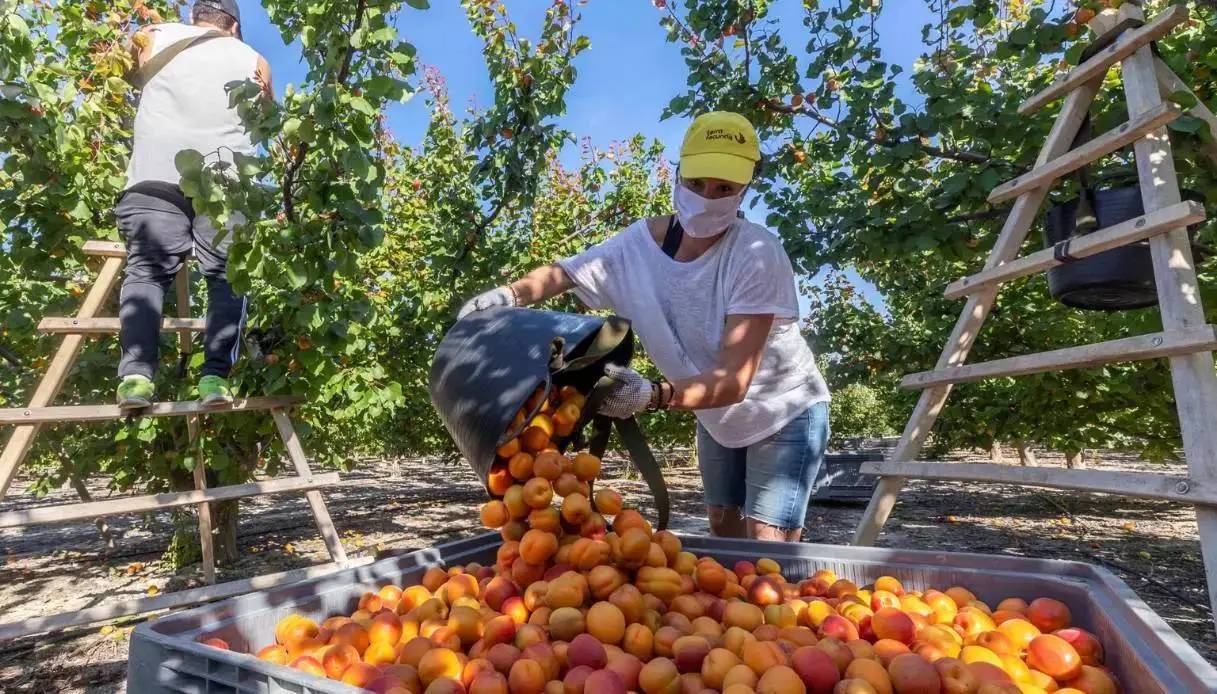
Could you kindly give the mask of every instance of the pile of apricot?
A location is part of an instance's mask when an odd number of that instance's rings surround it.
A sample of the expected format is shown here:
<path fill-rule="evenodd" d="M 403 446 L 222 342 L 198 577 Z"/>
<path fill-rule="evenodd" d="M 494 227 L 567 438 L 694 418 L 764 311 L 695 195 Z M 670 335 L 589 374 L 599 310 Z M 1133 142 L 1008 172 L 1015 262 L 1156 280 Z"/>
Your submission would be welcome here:
<path fill-rule="evenodd" d="M 583 404 L 578 392 L 548 393 L 552 415 L 542 412 L 501 449 L 488 486 L 495 497 L 481 508 L 482 523 L 502 533 L 495 564 L 429 568 L 416 586 L 386 585 L 364 595 L 350 616 L 333 616 L 320 623 L 296 614 L 278 622 L 274 643 L 259 650 L 256 657 L 380 693 L 409 694 L 676 694 L 710 692 L 735 694 L 1117 694 L 1115 678 L 1104 666 L 1104 649 L 1093 634 L 1072 625 L 1069 607 L 1056 599 L 1010 597 L 990 606 L 965 588 L 907 590 L 897 578 L 885 575 L 862 587 L 823 568 L 801 581 L 789 581 L 775 560 L 739 561 L 730 567 L 683 550 L 680 539 L 668 531 L 655 531 L 638 510 L 623 508 L 620 494 L 604 488 L 591 493 L 601 460 L 585 453 L 566 457 L 552 445 L 552 437 L 568 436 Z M 535 398 L 526 411 L 538 410 Z"/>

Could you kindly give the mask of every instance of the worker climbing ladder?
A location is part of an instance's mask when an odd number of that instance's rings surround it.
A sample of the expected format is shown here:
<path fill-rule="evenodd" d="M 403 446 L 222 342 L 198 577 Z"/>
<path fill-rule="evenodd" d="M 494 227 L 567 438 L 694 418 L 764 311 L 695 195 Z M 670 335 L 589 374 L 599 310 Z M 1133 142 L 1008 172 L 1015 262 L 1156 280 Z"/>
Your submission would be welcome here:
<path fill-rule="evenodd" d="M 1117 10 L 1106 10 L 1089 22 L 1103 48 L 1018 108 L 1025 116 L 1063 96 L 1064 103 L 1032 170 L 996 187 L 987 199 L 994 204 L 1013 199 L 1014 204 L 982 271 L 948 285 L 945 296 L 968 300 L 933 371 L 906 375 L 901 385 L 923 390 L 896 448 L 886 462 L 864 464 L 863 472 L 880 476 L 880 482 L 854 535 L 853 544 L 873 545 L 907 478 L 1020 484 L 1168 500 L 1195 505 L 1211 603 L 1217 608 L 1217 428 L 1211 425 L 1217 410 L 1217 382 L 1212 353 L 1217 346 L 1217 327 L 1205 323 L 1186 225 L 1205 219 L 1201 205 L 1182 201 L 1166 125 L 1183 114 L 1180 108 L 1162 98 L 1187 87 L 1154 52 L 1152 44 L 1189 19 L 1187 8 L 1174 5 L 1146 24 L 1138 3 L 1126 2 Z M 1162 357 L 1168 357 L 1189 474 L 1185 477 L 1153 474 L 994 465 L 914 462 L 955 383 Z M 1000 284 L 1108 250 L 1149 239 L 1163 332 L 969 365 L 964 363 L 992 306 Z M 1131 143 L 1134 147 L 1144 215 L 1020 258 L 1017 254 L 1052 185 L 1060 178 Z M 1081 146 L 1070 149 L 1110 67 L 1121 64 L 1129 121 Z M 1217 135 L 1217 118 L 1198 99 L 1190 114 L 1204 120 Z M 1204 152 L 1217 164 L 1217 152 L 1207 143 Z"/>
<path fill-rule="evenodd" d="M 97 316 L 116 285 L 127 255 L 122 242 L 87 241 L 82 248 L 87 255 L 104 257 L 102 267 L 75 317 L 46 317 L 39 322 L 39 331 L 65 335 L 26 408 L 0 408 L 0 425 L 13 425 L 13 433 L 0 453 L 0 499 L 4 498 L 42 425 L 118 420 L 130 417 L 186 417 L 190 445 L 198 447 L 201 417 L 253 411 L 269 411 L 297 475 L 287 478 L 210 488 L 206 486 L 205 463 L 200 455 L 192 473 L 195 490 L 101 500 L 31 508 L 0 513 L 0 529 L 90 519 L 119 514 L 140 513 L 191 505 L 197 508 L 204 579 L 208 586 L 199 594 L 211 600 L 242 592 L 243 584 L 260 585 L 255 580 L 215 585 L 214 547 L 209 503 L 269 494 L 304 492 L 328 553 L 338 568 L 350 564 L 319 489 L 339 483 L 338 473 L 313 474 L 287 410 L 304 399 L 297 396 L 248 397 L 220 407 L 203 407 L 199 401 L 159 402 L 139 410 L 122 411 L 115 405 L 53 405 L 78 357 L 85 335 L 119 332 L 119 318 Z M 204 330 L 205 320 L 190 317 L 190 297 L 187 266 L 183 266 L 175 279 L 178 317 L 163 319 L 162 331 L 178 332 L 182 354 L 193 352 L 192 334 Z M 39 618 L 15 625 L 0 625 L 0 639 L 93 620 L 86 615 L 73 619 Z M 112 617 L 158 608 L 135 600 L 129 609 L 96 613 Z"/>

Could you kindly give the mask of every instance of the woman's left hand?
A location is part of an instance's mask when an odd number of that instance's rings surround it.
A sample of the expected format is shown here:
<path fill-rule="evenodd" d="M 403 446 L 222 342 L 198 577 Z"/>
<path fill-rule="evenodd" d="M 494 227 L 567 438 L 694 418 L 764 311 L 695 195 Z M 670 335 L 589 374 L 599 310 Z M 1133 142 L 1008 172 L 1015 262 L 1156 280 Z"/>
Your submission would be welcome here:
<path fill-rule="evenodd" d="M 612 380 L 612 384 L 608 386 L 608 392 L 596 413 L 618 419 L 626 419 L 647 408 L 653 396 L 653 383 L 631 368 L 610 364 L 605 368 L 604 376 Z"/>

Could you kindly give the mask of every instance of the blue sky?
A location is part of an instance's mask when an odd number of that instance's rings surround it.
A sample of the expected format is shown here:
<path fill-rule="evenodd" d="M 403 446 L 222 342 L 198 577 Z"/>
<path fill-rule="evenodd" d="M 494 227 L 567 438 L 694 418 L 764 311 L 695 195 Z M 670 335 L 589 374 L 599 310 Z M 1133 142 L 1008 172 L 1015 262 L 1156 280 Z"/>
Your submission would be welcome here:
<path fill-rule="evenodd" d="M 591 0 L 582 9 L 581 33 L 590 38 L 591 47 L 577 59 L 578 78 L 568 97 L 563 125 L 577 135 L 589 137 L 599 148 L 639 133 L 667 144 L 669 158 L 674 160 L 687 119 L 659 120 L 664 104 L 685 89 L 686 73 L 678 45 L 666 42 L 666 32 L 658 25 L 661 14 L 649 0 Z M 454 108 L 460 109 L 470 98 L 486 104 L 492 94 L 478 39 L 472 34 L 458 0 L 432 0 L 429 11 L 404 10 L 398 25 L 402 37 L 414 44 L 423 63 L 435 66 L 446 78 Z M 285 45 L 257 0 L 241 0 L 244 39 L 267 58 L 272 67 L 276 92 L 281 96 L 287 83 L 302 81 L 304 73 L 298 45 Z M 887 4 L 879 28 L 885 58 L 908 68 L 921 52 L 920 29 L 931 17 L 922 0 L 903 0 Z M 388 123 L 398 141 L 408 144 L 420 143 L 429 117 L 424 98 L 416 98 L 390 109 Z M 801 0 L 774 0 L 770 10 L 791 46 L 800 46 L 807 40 Z M 548 3 L 544 0 L 502 0 L 525 35 L 534 35 Z M 874 301 L 879 297 L 866 286 L 863 294 Z M 759 206 L 751 216 L 763 219 L 764 211 Z"/>

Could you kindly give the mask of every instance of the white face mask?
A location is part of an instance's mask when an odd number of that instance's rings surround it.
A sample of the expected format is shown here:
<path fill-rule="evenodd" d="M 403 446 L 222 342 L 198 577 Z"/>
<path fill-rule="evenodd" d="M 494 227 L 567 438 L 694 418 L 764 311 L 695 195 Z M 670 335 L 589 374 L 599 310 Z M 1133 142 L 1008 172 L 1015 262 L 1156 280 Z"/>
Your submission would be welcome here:
<path fill-rule="evenodd" d="M 694 238 L 709 238 L 724 233 L 736 218 L 743 198 L 743 191 L 736 195 L 722 198 L 710 199 L 701 196 L 677 181 L 674 186 L 673 199 L 676 215 L 685 233 Z"/>

